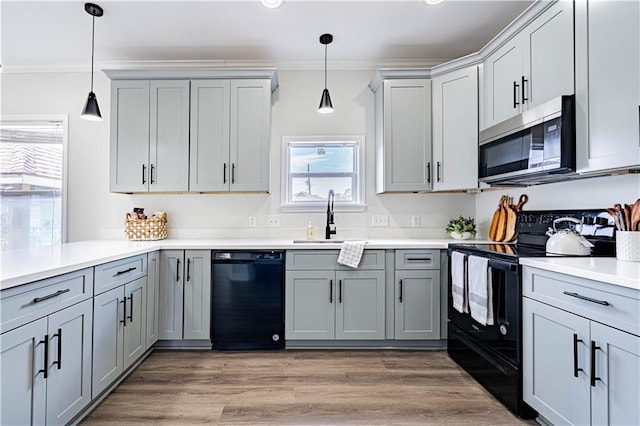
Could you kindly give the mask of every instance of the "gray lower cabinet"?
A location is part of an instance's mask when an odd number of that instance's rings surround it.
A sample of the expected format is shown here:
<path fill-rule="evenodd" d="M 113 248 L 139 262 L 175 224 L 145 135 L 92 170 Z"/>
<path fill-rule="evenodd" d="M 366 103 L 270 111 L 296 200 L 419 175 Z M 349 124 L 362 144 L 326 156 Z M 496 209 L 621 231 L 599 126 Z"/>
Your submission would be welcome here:
<path fill-rule="evenodd" d="M 288 251 L 285 290 L 285 316 L 286 338 L 290 340 L 383 340 L 385 336 L 385 295 L 384 250 L 370 250 L 365 252 L 359 269 L 351 269 L 337 264 L 338 251 L 322 250 L 324 251 Z"/>
<path fill-rule="evenodd" d="M 160 252 L 148 253 L 147 295 L 146 308 L 146 342 L 145 346 L 147 350 L 158 340 L 159 302 L 159 287 L 160 265 Z"/>
<path fill-rule="evenodd" d="M 98 295 L 94 297 L 93 391 L 94 398 L 103 391 L 136 361 L 146 351 L 146 276 Z"/>
<path fill-rule="evenodd" d="M 640 381 L 640 343 L 638 315 L 639 291 L 526 267 L 524 271 L 523 328 L 524 400 L 551 424 L 602 425 L 640 425 Z"/>
<path fill-rule="evenodd" d="M 0 424 L 46 424 L 51 425 L 66 424 L 91 402 L 91 349 L 92 315 L 91 287 L 92 273 L 89 269 L 2 292 L 2 311 L 23 310 L 24 318 L 28 318 L 28 310 L 38 309 L 42 313 L 49 314 L 5 332 L 0 335 L 0 367 L 2 380 Z M 86 300 L 58 310 L 53 307 L 71 303 L 81 293 Z"/>
<path fill-rule="evenodd" d="M 211 252 L 207 250 L 164 250 L 160 252 L 159 309 L 159 328 L 158 337 L 162 340 L 196 339 L 201 340 L 210 339 L 211 271 Z"/>
<path fill-rule="evenodd" d="M 395 292 L 395 340 L 415 340 L 440 339 L 440 252 L 436 250 L 396 250 Z"/>

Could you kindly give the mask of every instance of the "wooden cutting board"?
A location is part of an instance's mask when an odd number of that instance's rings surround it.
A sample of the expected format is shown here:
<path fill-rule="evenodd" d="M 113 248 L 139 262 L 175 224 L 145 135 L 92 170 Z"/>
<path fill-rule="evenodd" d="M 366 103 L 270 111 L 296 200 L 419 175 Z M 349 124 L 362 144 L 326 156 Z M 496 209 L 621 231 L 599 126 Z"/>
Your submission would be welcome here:
<path fill-rule="evenodd" d="M 506 215 L 505 234 L 503 241 L 505 242 L 509 242 L 514 240 L 516 236 L 516 231 L 515 227 L 517 218 L 516 211 L 514 207 L 511 202 L 511 199 L 508 200 L 510 201 L 505 204 Z"/>
<path fill-rule="evenodd" d="M 491 241 L 502 241 L 497 239 L 498 231 L 498 226 L 501 209 L 503 208 L 505 196 L 503 195 L 500 199 L 498 206 L 496 210 L 493 215 L 492 220 L 490 227 L 488 236 Z"/>
<path fill-rule="evenodd" d="M 499 242 L 503 242 L 505 238 L 506 232 L 507 223 L 508 215 L 508 203 L 509 197 L 505 196 L 502 199 L 503 201 L 500 207 L 500 210 L 498 215 L 497 224 L 497 228 L 495 237 L 496 237 L 495 241 Z"/>

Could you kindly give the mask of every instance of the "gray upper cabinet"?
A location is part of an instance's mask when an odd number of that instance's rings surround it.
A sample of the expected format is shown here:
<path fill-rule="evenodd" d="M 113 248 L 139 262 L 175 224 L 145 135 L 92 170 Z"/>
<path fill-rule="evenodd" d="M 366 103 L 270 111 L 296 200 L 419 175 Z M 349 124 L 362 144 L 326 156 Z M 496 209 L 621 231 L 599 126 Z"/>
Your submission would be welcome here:
<path fill-rule="evenodd" d="M 103 70 L 111 80 L 111 113 L 110 192 L 270 192 L 270 148 L 271 94 L 278 86 L 276 69 L 225 69 L 198 70 Z"/>
<path fill-rule="evenodd" d="M 230 156 L 229 145 L 230 82 L 226 80 L 203 80 L 201 81 L 193 81 L 191 85 L 191 134 L 190 165 L 190 177 L 189 190 L 194 191 L 225 191 L 229 189 L 229 160 Z"/>
<path fill-rule="evenodd" d="M 230 191 L 254 191 L 269 192 L 270 140 L 270 116 L 271 96 L 269 80 L 231 80 L 230 137 L 230 154 L 231 170 Z"/>
<path fill-rule="evenodd" d="M 577 171 L 583 173 L 640 167 L 640 113 L 640 1 L 585 1 L 576 3 L 576 93 Z"/>
<path fill-rule="evenodd" d="M 151 80 L 150 85 L 150 128 L 149 151 L 149 192 L 187 191 L 189 175 L 189 81 L 183 80 Z"/>
<path fill-rule="evenodd" d="M 376 193 L 425 191 L 431 189 L 432 154 L 431 149 L 431 81 L 426 79 L 386 79 L 375 89 L 376 141 Z"/>
<path fill-rule="evenodd" d="M 148 192 L 149 144 L 149 81 L 113 81 L 111 87 L 110 158 L 110 192 Z"/>
<path fill-rule="evenodd" d="M 563 0 L 552 5 L 486 59 L 484 63 L 484 119 L 482 123 L 483 128 L 489 127 L 558 96 L 574 94 L 573 2 Z"/>
<path fill-rule="evenodd" d="M 189 121 L 189 81 L 181 80 L 117 80 L 112 82 L 110 184 L 110 191 L 115 192 L 141 192 L 188 191 Z"/>
<path fill-rule="evenodd" d="M 478 187 L 477 174 L 478 128 L 478 69 L 476 65 L 433 78 L 432 82 L 433 148 L 433 162 L 435 166 L 435 173 L 433 179 L 433 190 L 455 190 L 474 189 Z"/>
<path fill-rule="evenodd" d="M 243 79 L 241 80 L 209 80 L 193 81 L 191 91 L 191 153 L 190 190 L 204 192 L 235 191 L 239 192 L 246 191 L 269 192 L 271 82 L 267 79 Z"/>

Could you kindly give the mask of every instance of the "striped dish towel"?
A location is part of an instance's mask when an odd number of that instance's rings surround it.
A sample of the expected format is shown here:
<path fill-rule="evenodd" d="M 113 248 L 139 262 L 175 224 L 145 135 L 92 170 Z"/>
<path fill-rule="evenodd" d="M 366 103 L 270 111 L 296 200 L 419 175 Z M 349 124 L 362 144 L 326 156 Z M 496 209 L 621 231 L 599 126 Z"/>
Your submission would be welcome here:
<path fill-rule="evenodd" d="M 365 247 L 366 241 L 346 241 L 342 244 L 340 253 L 338 258 L 337 263 L 343 265 L 353 268 L 358 268 Z"/>

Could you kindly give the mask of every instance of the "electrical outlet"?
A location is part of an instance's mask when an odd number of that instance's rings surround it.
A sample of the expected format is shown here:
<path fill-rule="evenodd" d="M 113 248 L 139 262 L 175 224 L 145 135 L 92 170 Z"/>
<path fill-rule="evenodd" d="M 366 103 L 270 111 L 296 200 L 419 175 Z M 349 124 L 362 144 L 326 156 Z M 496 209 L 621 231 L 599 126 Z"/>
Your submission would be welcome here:
<path fill-rule="evenodd" d="M 257 225 L 257 218 L 254 216 L 250 216 L 248 226 L 251 228 L 255 228 Z"/>
<path fill-rule="evenodd" d="M 411 219 L 411 226 L 414 227 L 420 227 L 420 216 L 412 216 Z"/>
<path fill-rule="evenodd" d="M 372 226 L 377 227 L 385 227 L 389 226 L 388 217 L 388 215 L 372 215 Z"/>
<path fill-rule="evenodd" d="M 276 228 L 280 227 L 280 219 L 279 215 L 269 215 L 267 219 L 267 226 L 272 228 Z"/>

